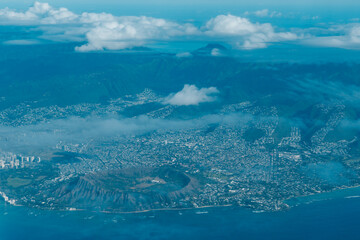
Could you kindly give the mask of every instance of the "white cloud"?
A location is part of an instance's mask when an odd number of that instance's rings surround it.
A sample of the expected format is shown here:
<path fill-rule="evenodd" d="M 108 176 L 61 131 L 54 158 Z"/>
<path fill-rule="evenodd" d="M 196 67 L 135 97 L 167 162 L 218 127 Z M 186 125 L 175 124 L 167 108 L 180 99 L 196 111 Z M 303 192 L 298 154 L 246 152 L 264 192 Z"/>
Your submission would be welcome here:
<path fill-rule="evenodd" d="M 6 24 L 4 25 L 13 24 L 22 24 L 26 25 L 37 24 L 54 24 L 67 23 L 75 21 L 78 17 L 77 15 L 65 8 L 54 9 L 47 3 L 35 2 L 33 6 L 29 8 L 26 12 L 18 12 L 7 8 L 3 9 L 0 9 L 0 24 Z"/>
<path fill-rule="evenodd" d="M 79 16 L 65 8 L 54 8 L 46 3 L 35 2 L 34 6 L 30 7 L 27 11 L 23 12 L 14 11 L 7 8 L 0 10 L 0 24 L 7 25 L 14 25 L 18 24 L 25 25 L 39 25 L 39 29 L 44 31 L 42 38 L 61 41 L 67 40 L 72 41 L 87 41 L 87 44 L 77 47 L 76 50 L 81 51 L 87 51 L 108 49 L 112 50 L 130 48 L 136 46 L 140 46 L 151 40 L 168 40 L 172 37 L 195 34 L 199 30 L 191 24 L 180 24 L 163 19 L 141 16 L 142 17 L 130 16 L 117 17 L 106 13 L 83 13 Z"/>
<path fill-rule="evenodd" d="M 75 49 L 79 51 L 87 51 L 108 49 L 111 50 L 129 48 L 143 45 L 145 42 L 153 40 L 168 40 L 173 37 L 196 34 L 197 32 L 197 28 L 190 24 L 185 24 L 183 25 L 162 19 L 141 16 L 143 17 L 119 17 L 116 21 L 106 22 L 102 22 L 88 32 L 86 36 L 88 43 Z"/>
<path fill-rule="evenodd" d="M 3 42 L 3 44 L 8 45 L 33 45 L 38 44 L 40 43 L 36 40 L 28 39 L 19 39 L 15 40 L 11 40 Z"/>
<path fill-rule="evenodd" d="M 215 48 L 211 50 L 211 56 L 221 56 L 222 55 L 220 49 L 216 48 Z"/>
<path fill-rule="evenodd" d="M 237 48 L 244 49 L 266 48 L 269 43 L 294 40 L 298 38 L 297 34 L 286 32 L 276 32 L 271 24 L 267 23 L 252 23 L 249 19 L 231 15 L 220 15 L 208 21 L 205 26 L 200 29 L 189 23 L 179 23 L 163 19 L 143 16 L 123 16 L 119 17 L 106 13 L 88 13 L 76 14 L 65 8 L 55 8 L 46 3 L 35 2 L 34 5 L 27 10 L 22 12 L 9 9 L 0 9 L 0 25 L 21 25 L 38 26 L 32 29 L 43 31 L 43 35 L 39 38 L 55 41 L 83 41 L 88 42 L 81 46 L 76 47 L 76 51 L 85 51 L 116 50 L 130 48 L 137 46 L 142 46 L 153 42 L 164 41 L 182 40 L 196 36 L 197 40 L 212 41 L 219 39 L 223 42 L 228 42 Z M 259 16 L 264 16 L 273 14 L 266 9 L 255 12 Z"/>
<path fill-rule="evenodd" d="M 271 18 L 276 17 L 281 17 L 284 15 L 280 12 L 276 11 L 272 11 L 269 15 Z"/>
<path fill-rule="evenodd" d="M 253 23 L 249 21 L 249 19 L 236 16 L 228 14 L 230 15 L 220 15 L 208 21 L 206 25 L 206 33 L 211 36 L 216 36 L 226 38 L 232 38 L 235 47 L 242 49 L 248 49 L 263 48 L 267 47 L 268 43 L 272 42 L 287 41 L 292 41 L 298 39 L 298 37 L 296 34 L 288 32 L 275 32 L 271 24 L 267 23 L 259 24 L 261 23 Z"/>
<path fill-rule="evenodd" d="M 269 24 L 254 24 L 250 22 L 247 18 L 243 18 L 232 15 L 220 15 L 210 20 L 206 23 L 206 28 L 208 29 L 207 33 L 210 35 L 216 35 L 243 36 L 251 34 L 258 32 L 263 32 L 272 31 L 272 26 Z"/>
<path fill-rule="evenodd" d="M 165 99 L 164 103 L 167 104 L 180 106 L 197 105 L 200 103 L 209 102 L 215 101 L 216 99 L 215 95 L 219 93 L 219 92 L 216 87 L 203 88 L 199 89 L 194 85 L 190 85 L 186 84 L 183 89 L 175 94 L 171 94 Z"/>
<path fill-rule="evenodd" d="M 95 23 L 108 22 L 112 22 L 116 21 L 116 17 L 111 14 L 105 13 L 89 13 L 85 12 L 81 14 L 80 18 L 80 22 L 83 23 Z"/>
<path fill-rule="evenodd" d="M 269 15 L 269 10 L 268 9 L 265 9 L 256 11 L 255 12 L 254 14 L 259 17 L 265 17 Z"/>
<path fill-rule="evenodd" d="M 47 3 L 35 2 L 33 6 L 24 11 L 18 11 L 7 8 L 0 9 L 0 25 L 16 25 L 29 26 L 28 31 L 41 31 L 41 35 L 32 40 L 21 40 L 22 36 L 17 40 L 5 39 L 3 44 L 30 44 L 41 43 L 41 39 L 62 42 L 87 42 L 75 49 L 79 51 L 119 50 L 163 41 L 192 40 L 208 42 L 221 42 L 231 44 L 234 48 L 247 50 L 265 48 L 270 44 L 277 42 L 301 40 L 303 44 L 321 47 L 330 47 L 350 49 L 360 49 L 360 24 L 356 23 L 333 26 L 321 29 L 317 28 L 300 29 L 290 32 L 277 30 L 272 24 L 252 22 L 248 18 L 231 15 L 219 15 L 206 22 L 204 26 L 199 28 L 189 23 L 179 23 L 164 19 L 141 16 L 116 16 L 106 13 L 85 13 L 77 14 L 65 8 L 55 8 Z M 283 16 L 280 12 L 264 9 L 253 12 L 246 12 L 245 16 L 255 16 L 261 18 L 269 18 Z M 220 52 L 214 48 L 211 54 L 217 57 Z M 24 38 L 34 38 L 33 34 Z M 179 54 L 178 57 L 187 56 Z"/>
<path fill-rule="evenodd" d="M 176 56 L 176 57 L 181 58 L 185 58 L 192 57 L 192 54 L 189 52 L 179 52 L 181 53 L 177 53 Z"/>
<path fill-rule="evenodd" d="M 321 47 L 329 47 L 349 49 L 360 49 L 360 25 L 358 24 L 350 24 L 352 25 L 339 26 L 335 29 L 331 29 L 332 33 L 333 34 L 337 34 L 337 36 L 312 37 L 303 41 L 304 44 L 309 45 Z M 339 36 L 339 31 L 340 31 L 344 32 L 340 35 Z"/>
<path fill-rule="evenodd" d="M 281 17 L 282 15 L 282 13 L 277 11 L 271 11 L 271 12 L 267 9 L 261 9 L 263 10 L 259 10 L 252 12 L 248 12 L 248 11 L 244 13 L 245 16 L 249 16 L 253 15 L 257 17 L 271 17 L 269 18 L 277 17 Z"/>

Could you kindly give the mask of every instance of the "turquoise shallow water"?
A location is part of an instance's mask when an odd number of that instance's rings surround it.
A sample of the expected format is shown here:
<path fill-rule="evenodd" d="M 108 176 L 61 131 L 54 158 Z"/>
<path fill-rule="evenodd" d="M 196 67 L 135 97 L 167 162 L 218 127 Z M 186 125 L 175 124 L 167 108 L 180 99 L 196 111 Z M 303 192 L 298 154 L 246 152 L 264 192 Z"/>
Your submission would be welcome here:
<path fill-rule="evenodd" d="M 0 240 L 27 239 L 50 239 L 54 240 L 61 239 L 360 239 L 358 227 L 360 223 L 360 198 L 355 197 L 341 196 L 337 193 L 337 197 L 330 200 L 323 200 L 297 206 L 288 211 L 271 213 L 254 213 L 247 209 L 230 207 L 201 210 L 171 211 L 154 212 L 142 214 L 130 214 L 118 215 L 95 213 L 73 212 L 62 212 L 31 210 L 26 208 L 9 206 L 2 202 L 0 206 Z"/>

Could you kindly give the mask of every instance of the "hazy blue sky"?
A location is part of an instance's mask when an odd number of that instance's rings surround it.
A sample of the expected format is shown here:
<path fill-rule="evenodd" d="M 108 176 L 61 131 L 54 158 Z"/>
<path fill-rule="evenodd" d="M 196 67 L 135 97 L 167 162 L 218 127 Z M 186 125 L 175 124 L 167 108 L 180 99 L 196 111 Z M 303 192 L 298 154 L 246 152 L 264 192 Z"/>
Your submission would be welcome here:
<path fill-rule="evenodd" d="M 39 2 L 45 2 L 49 3 L 55 7 L 66 7 L 73 11 L 78 13 L 86 11 L 89 12 L 106 12 L 119 15 L 142 15 L 172 19 L 193 19 L 202 21 L 219 14 L 240 14 L 246 11 L 254 11 L 266 8 L 273 11 L 287 12 L 302 15 L 321 15 L 322 18 L 328 17 L 336 19 L 344 19 L 359 18 L 359 13 L 360 1 L 356 0 L 298 0 L 294 1 L 284 0 L 194 0 L 154 0 L 150 1 L 144 0 L 44 0 Z M 0 8 L 8 7 L 14 9 L 26 9 L 34 3 L 34 0 L 0 0 Z"/>
<path fill-rule="evenodd" d="M 259 4 L 264 5 L 294 5 L 330 5 L 340 5 L 340 6 L 345 4 L 350 5 L 359 5 L 359 1 L 355 0 L 316 0 L 318 1 L 310 0 L 296 0 L 292 1 L 286 0 L 254 0 L 250 1 L 246 0 L 196 0 L 198 1 L 188 0 L 154 0 L 150 1 L 146 0 L 93 0 L 49 0 L 46 2 L 53 3 L 59 3 L 63 4 L 72 3 L 81 3 L 86 4 L 95 2 L 101 4 L 129 4 L 129 3 L 133 4 L 135 3 L 140 4 L 159 3 L 168 5 L 179 4 L 194 4 L 195 1 L 197 4 L 206 4 L 204 5 L 212 4 L 216 4 L 218 5 L 225 4 L 240 5 L 238 4 L 253 5 Z M 31 0 L 2 0 L 1 2 L 5 4 L 16 3 L 24 4 L 28 4 L 34 2 Z"/>
<path fill-rule="evenodd" d="M 69 7 L 73 6 L 87 8 L 92 5 L 103 6 L 109 5 L 113 6 L 136 5 L 140 8 L 145 5 L 158 5 L 167 6 L 186 5 L 190 7 L 193 6 L 201 6 L 205 8 L 213 6 L 217 6 L 221 8 L 222 6 L 245 7 L 287 7 L 291 8 L 302 7 L 319 7 L 319 6 L 327 8 L 335 7 L 339 7 L 360 6 L 360 1 L 356 0 L 295 0 L 291 1 L 287 0 L 250 0 L 252 1 L 244 0 L 169 0 L 154 0 L 150 1 L 146 0 L 48 0 L 43 2 L 47 2 L 57 6 L 64 6 Z M 27 6 L 33 3 L 35 0 L 0 0 L 0 7 L 8 6 L 11 7 Z"/>
<path fill-rule="evenodd" d="M 228 14 L 226 13 L 239 14 L 248 11 L 253 11 L 266 8 L 273 10 L 284 12 L 296 12 L 302 14 L 308 13 L 313 15 L 334 16 L 338 19 L 344 16 L 351 18 L 359 17 L 359 13 L 360 1 L 356 0 L 286 0 L 197 0 L 154 0 L 150 1 L 146 0 L 44 0 L 39 2 L 45 2 L 49 3 L 55 7 L 65 7 L 70 9 L 75 12 L 81 12 L 85 11 L 92 12 L 101 12 L 103 11 L 115 14 L 124 15 L 143 15 L 176 19 L 194 18 L 201 19 L 205 19 L 218 14 Z M 26 9 L 36 1 L 33 0 L 0 0 L 0 8 L 6 7 L 20 9 Z"/>

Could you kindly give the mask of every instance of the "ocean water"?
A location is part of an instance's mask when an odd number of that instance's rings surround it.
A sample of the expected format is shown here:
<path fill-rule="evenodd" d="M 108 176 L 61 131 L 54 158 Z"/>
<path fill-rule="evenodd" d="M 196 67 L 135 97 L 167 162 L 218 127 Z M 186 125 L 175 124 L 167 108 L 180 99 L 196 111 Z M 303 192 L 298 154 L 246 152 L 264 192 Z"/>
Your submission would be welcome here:
<path fill-rule="evenodd" d="M 360 197 L 355 196 L 351 197 L 337 194 L 335 198 L 328 200 L 309 201 L 309 199 L 287 211 L 268 213 L 255 213 L 248 209 L 233 207 L 213 208 L 179 211 L 161 211 L 137 214 L 124 214 L 120 215 L 96 213 L 44 211 L 11 206 L 1 202 L 0 207 L 0 240 L 26 239 L 31 240 L 49 239 L 53 240 L 62 239 L 360 239 Z"/>

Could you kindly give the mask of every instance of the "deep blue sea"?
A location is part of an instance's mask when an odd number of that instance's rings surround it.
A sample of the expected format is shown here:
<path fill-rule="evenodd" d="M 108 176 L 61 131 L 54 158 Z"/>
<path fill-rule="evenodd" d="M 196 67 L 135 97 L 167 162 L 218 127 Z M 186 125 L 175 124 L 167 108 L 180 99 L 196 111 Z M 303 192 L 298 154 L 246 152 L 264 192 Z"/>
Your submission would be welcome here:
<path fill-rule="evenodd" d="M 287 211 L 270 213 L 255 213 L 248 209 L 231 207 L 201 209 L 180 211 L 161 211 L 138 214 L 124 214 L 120 215 L 96 213 L 74 212 L 63 212 L 32 210 L 22 207 L 14 207 L 1 202 L 0 207 L 0 240 L 28 239 L 34 239 L 38 240 L 43 239 L 50 240 L 65 239 L 208 239 L 309 239 L 360 239 L 360 197 L 352 195 L 354 190 L 324 195 L 320 197 L 300 199 L 296 201 L 298 205 Z"/>

